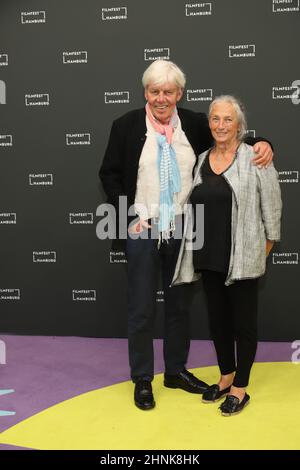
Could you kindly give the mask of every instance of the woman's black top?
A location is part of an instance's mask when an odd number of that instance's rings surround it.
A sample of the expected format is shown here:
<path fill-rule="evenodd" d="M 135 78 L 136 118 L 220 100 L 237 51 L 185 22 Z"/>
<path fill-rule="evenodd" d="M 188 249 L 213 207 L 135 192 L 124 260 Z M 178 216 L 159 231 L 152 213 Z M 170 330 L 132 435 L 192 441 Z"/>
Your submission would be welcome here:
<path fill-rule="evenodd" d="M 202 183 L 195 187 L 190 197 L 195 218 L 195 208 L 196 204 L 204 204 L 204 245 L 201 249 L 194 250 L 193 255 L 194 268 L 196 272 L 203 270 L 210 270 L 227 273 L 229 265 L 231 246 L 231 220 L 232 198 L 232 191 L 224 176 L 214 173 L 210 166 L 208 153 L 201 169 Z M 194 217 L 194 231 L 197 222 Z M 201 224 L 203 221 L 197 221 Z"/>

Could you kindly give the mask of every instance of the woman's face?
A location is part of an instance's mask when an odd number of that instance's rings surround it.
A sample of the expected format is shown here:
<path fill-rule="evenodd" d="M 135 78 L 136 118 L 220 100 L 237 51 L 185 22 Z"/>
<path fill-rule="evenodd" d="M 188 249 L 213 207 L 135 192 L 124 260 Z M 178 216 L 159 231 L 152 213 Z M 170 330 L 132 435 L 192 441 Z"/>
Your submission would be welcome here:
<path fill-rule="evenodd" d="M 220 102 L 213 105 L 210 115 L 209 120 L 209 126 L 211 130 L 213 137 L 216 142 L 220 144 L 229 144 L 234 141 L 238 139 L 239 122 L 238 121 L 237 114 L 232 104 L 227 102 Z"/>
<path fill-rule="evenodd" d="M 145 89 L 145 97 L 149 105 L 151 111 L 154 117 L 163 124 L 167 124 L 169 121 L 176 106 L 178 101 L 182 98 L 182 90 L 174 84 L 168 82 L 162 85 L 155 85 L 150 83 Z"/>

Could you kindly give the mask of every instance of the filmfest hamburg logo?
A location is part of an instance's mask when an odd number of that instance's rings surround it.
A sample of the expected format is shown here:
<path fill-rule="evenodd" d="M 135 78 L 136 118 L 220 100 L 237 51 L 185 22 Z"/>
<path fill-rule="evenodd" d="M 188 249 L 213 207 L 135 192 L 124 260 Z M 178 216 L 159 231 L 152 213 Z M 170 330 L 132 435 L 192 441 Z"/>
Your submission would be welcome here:
<path fill-rule="evenodd" d="M 12 135 L 0 135 L 0 146 L 12 146 L 13 144 L 12 139 Z"/>
<path fill-rule="evenodd" d="M 204 3 L 186 3 L 185 6 L 185 15 L 189 17 L 194 16 L 202 16 L 211 15 L 212 13 L 212 3 L 210 2 L 206 2 Z"/>
<path fill-rule="evenodd" d="M 110 20 L 125 20 L 128 18 L 127 7 L 114 7 L 110 8 L 102 8 L 102 19 L 103 21 Z"/>
<path fill-rule="evenodd" d="M 154 48 L 152 49 L 144 49 L 144 60 L 147 61 L 153 61 L 158 59 L 163 60 L 170 60 L 170 48 Z"/>
<path fill-rule="evenodd" d="M 91 134 L 89 133 L 67 133 L 66 136 L 66 145 L 90 145 L 91 143 Z"/>
<path fill-rule="evenodd" d="M 69 224 L 93 224 L 94 220 L 93 219 L 93 213 L 83 212 L 79 212 L 75 213 L 69 213 Z"/>
<path fill-rule="evenodd" d="M 254 129 L 247 129 L 246 131 L 246 135 L 249 136 L 253 137 L 254 139 L 256 136 L 256 130 Z"/>
<path fill-rule="evenodd" d="M 16 224 L 16 213 L 0 213 L 0 224 Z"/>
<path fill-rule="evenodd" d="M 255 44 L 242 44 L 238 45 L 229 45 L 229 58 L 240 58 L 251 57 L 255 57 L 256 49 Z"/>
<path fill-rule="evenodd" d="M 33 262 L 36 263 L 55 263 L 56 261 L 56 251 L 33 251 Z"/>
<path fill-rule="evenodd" d="M 273 13 L 296 12 L 299 12 L 300 2 L 299 0 L 273 0 L 272 9 Z"/>
<path fill-rule="evenodd" d="M 157 290 L 156 295 L 156 301 L 157 303 L 161 303 L 164 302 L 164 291 L 162 290 Z"/>
<path fill-rule="evenodd" d="M 88 61 L 87 55 L 87 51 L 67 51 L 63 52 L 63 64 L 83 63 L 87 63 Z"/>
<path fill-rule="evenodd" d="M 72 293 L 72 300 L 75 301 L 96 301 L 96 290 L 87 289 L 75 290 L 73 288 Z"/>
<path fill-rule="evenodd" d="M 21 22 L 22 24 L 37 23 L 45 23 L 46 21 L 46 12 L 44 11 L 30 11 L 28 12 L 21 12 Z"/>
<path fill-rule="evenodd" d="M 36 93 L 34 94 L 25 94 L 25 105 L 28 106 L 49 106 L 49 94 L 47 93 Z"/>
<path fill-rule="evenodd" d="M 289 99 L 292 100 L 293 104 L 299 104 L 299 100 L 297 103 L 297 99 L 299 94 L 300 85 L 300 81 L 299 80 L 295 80 L 291 85 L 287 85 L 275 86 L 272 87 L 272 99 L 275 100 Z"/>
<path fill-rule="evenodd" d="M 5 288 L 1 288 L 0 291 L 0 300 L 20 300 L 21 295 L 20 290 L 21 289 Z"/>
<path fill-rule="evenodd" d="M 52 186 L 53 184 L 53 174 L 29 174 L 29 185 L 32 186 Z"/>
<path fill-rule="evenodd" d="M 130 96 L 129 91 L 115 91 L 111 92 L 105 92 L 104 95 L 104 100 L 105 104 L 116 104 L 129 103 L 130 101 Z"/>
<path fill-rule="evenodd" d="M 298 252 L 294 252 L 290 253 L 273 253 L 272 256 L 272 260 L 273 264 L 280 265 L 298 265 L 298 260 L 299 256 Z"/>
<path fill-rule="evenodd" d="M 8 54 L 4 53 L 0 53 L 0 66 L 7 66 L 8 64 Z"/>
<path fill-rule="evenodd" d="M 110 251 L 110 264 L 120 264 L 127 263 L 125 252 L 121 251 Z"/>
<path fill-rule="evenodd" d="M 199 101 L 212 101 L 213 91 L 213 89 L 207 88 L 203 89 L 191 89 L 187 90 L 187 100 L 188 102 Z"/>
<path fill-rule="evenodd" d="M 280 171 L 278 172 L 279 178 L 279 183 L 298 183 L 299 181 L 299 171 L 295 170 L 286 170 L 284 171 Z"/>

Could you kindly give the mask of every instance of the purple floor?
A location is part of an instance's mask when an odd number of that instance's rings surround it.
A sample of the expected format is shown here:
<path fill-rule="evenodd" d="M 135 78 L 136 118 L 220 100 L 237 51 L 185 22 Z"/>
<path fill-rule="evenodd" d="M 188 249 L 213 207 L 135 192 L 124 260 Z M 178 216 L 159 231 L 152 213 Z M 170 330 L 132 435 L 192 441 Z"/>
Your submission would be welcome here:
<path fill-rule="evenodd" d="M 16 415 L 10 416 L 0 416 L 0 432 L 52 405 L 86 392 L 130 379 L 129 374 L 127 355 L 127 339 L 97 339 L 93 338 L 18 336 L 2 335 L 0 340 L 4 342 L 6 351 L 6 364 L 0 356 L 0 390 L 7 389 L 15 389 L 14 393 L 0 396 L 0 409 L 14 411 Z M 261 342 L 258 347 L 256 362 L 290 361 L 292 352 L 291 343 L 281 343 Z M 216 361 L 214 350 L 211 341 L 192 341 L 188 367 L 193 368 L 204 366 L 215 365 Z M 155 340 L 155 373 L 163 373 L 162 340 Z M 13 446 L 0 446 L 0 450 L 13 449 Z"/>

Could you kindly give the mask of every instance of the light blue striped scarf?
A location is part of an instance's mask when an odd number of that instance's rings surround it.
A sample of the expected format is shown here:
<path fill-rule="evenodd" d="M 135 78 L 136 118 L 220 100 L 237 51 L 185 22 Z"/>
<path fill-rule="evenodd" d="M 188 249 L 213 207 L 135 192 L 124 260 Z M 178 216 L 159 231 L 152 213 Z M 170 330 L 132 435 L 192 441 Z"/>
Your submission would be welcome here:
<path fill-rule="evenodd" d="M 165 135 L 156 133 L 158 145 L 158 166 L 160 185 L 159 217 L 158 225 L 160 236 L 159 244 L 163 241 L 167 241 L 172 235 L 175 229 L 175 213 L 174 194 L 181 192 L 181 180 L 175 151 L 171 144 L 168 143 Z"/>

